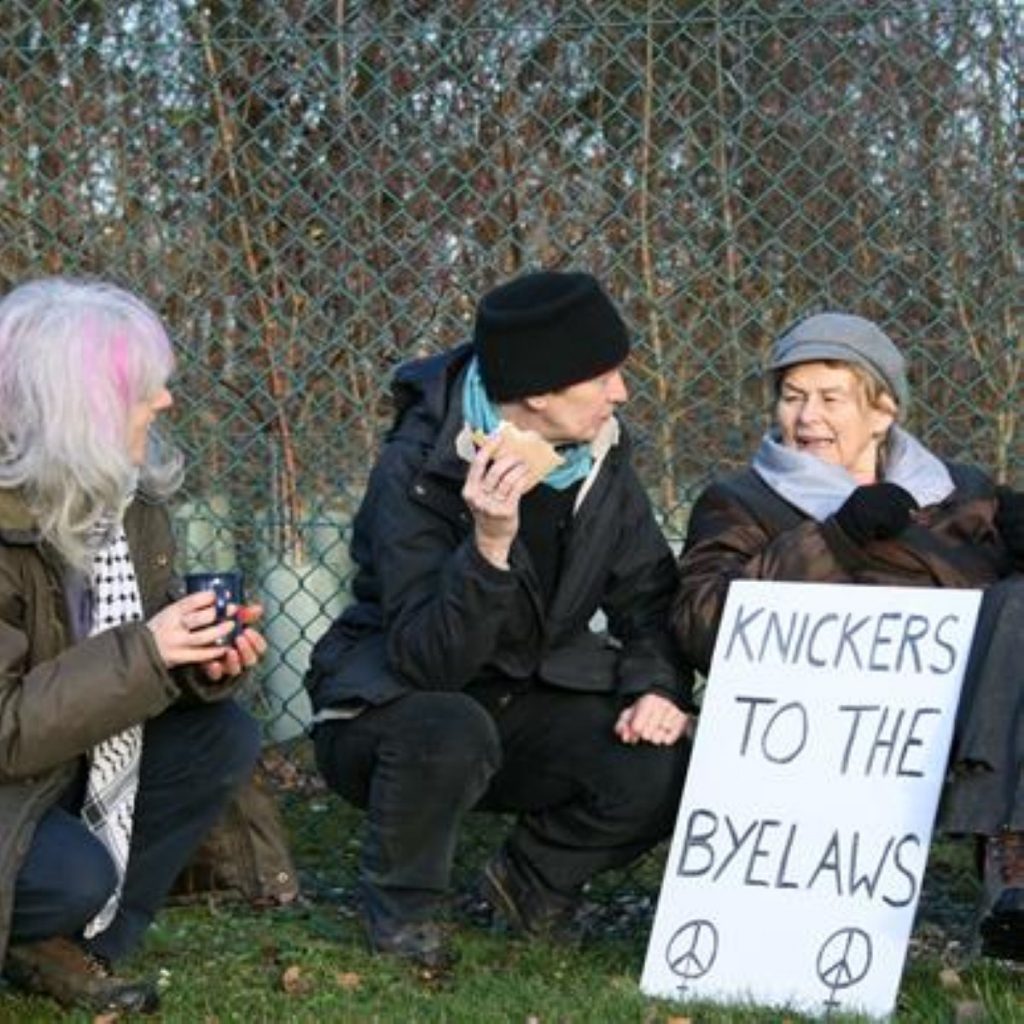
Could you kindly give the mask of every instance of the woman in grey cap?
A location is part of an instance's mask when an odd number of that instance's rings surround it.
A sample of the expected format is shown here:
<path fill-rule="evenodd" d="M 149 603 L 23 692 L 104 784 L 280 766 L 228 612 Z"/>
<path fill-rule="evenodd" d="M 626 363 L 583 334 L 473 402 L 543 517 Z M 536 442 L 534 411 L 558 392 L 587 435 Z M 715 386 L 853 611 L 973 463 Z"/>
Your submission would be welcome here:
<path fill-rule="evenodd" d="M 1024 552 L 1022 496 L 999 488 L 978 468 L 944 462 L 899 424 L 909 401 L 904 359 L 890 338 L 873 321 L 831 311 L 802 320 L 776 340 L 768 366 L 775 383 L 775 421 L 746 470 L 712 483 L 695 504 L 679 566 L 680 582 L 672 613 L 675 633 L 686 657 L 706 675 L 729 586 L 734 579 L 972 588 L 986 590 L 958 714 L 950 783 L 945 790 L 939 825 L 948 832 L 977 836 L 984 853 L 987 897 L 980 929 L 984 954 L 1024 960 L 1024 803 L 1020 785 L 1024 738 L 1021 674 L 1013 648 L 1024 627 Z"/>

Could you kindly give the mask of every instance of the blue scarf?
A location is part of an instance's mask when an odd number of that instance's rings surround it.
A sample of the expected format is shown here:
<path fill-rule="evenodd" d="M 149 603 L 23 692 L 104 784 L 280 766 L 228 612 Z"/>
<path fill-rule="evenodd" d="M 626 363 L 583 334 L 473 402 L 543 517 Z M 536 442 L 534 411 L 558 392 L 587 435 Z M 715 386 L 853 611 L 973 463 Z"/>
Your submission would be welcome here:
<path fill-rule="evenodd" d="M 487 436 L 497 430 L 501 422 L 500 412 L 487 395 L 479 371 L 477 359 L 473 357 L 468 366 L 463 387 L 463 415 L 472 430 L 482 430 Z M 594 462 L 589 443 L 558 446 L 558 454 L 565 460 L 544 478 L 543 483 L 557 490 L 564 490 L 588 476 Z"/>

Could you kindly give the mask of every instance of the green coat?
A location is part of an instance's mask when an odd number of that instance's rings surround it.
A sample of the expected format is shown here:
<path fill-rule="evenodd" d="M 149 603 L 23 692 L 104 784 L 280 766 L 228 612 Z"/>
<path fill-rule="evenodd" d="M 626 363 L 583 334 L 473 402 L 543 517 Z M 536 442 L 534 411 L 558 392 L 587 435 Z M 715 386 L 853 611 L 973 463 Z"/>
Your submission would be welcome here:
<path fill-rule="evenodd" d="M 76 642 L 68 601 L 71 575 L 52 549 L 41 543 L 32 515 L 18 492 L 0 490 L 0 964 L 4 957 L 9 936 L 15 879 L 39 821 L 72 781 L 80 757 L 100 741 L 128 727 L 160 714 L 187 691 L 205 701 L 229 696 L 234 686 L 208 686 L 197 672 L 165 668 L 146 622 L 130 622 Z M 126 514 L 125 527 L 147 619 L 182 593 L 173 571 L 174 543 L 166 507 L 138 497 Z"/>

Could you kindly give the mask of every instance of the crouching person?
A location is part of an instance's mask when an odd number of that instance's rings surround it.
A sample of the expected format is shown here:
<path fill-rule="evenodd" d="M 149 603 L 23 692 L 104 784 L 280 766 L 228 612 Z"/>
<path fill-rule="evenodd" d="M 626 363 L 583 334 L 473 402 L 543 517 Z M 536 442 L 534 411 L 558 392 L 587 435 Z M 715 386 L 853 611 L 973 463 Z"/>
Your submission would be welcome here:
<path fill-rule="evenodd" d="M 358 568 L 353 603 L 318 643 L 306 681 L 316 712 L 314 738 L 319 767 L 332 789 L 367 811 L 359 886 L 363 919 L 373 949 L 442 970 L 455 958 L 441 921 L 460 821 L 468 810 L 513 812 L 517 824 L 484 869 L 483 891 L 514 930 L 530 935 L 549 933 L 566 922 L 584 884 L 598 872 L 630 863 L 672 830 L 689 749 L 686 730 L 690 676 L 679 660 L 666 621 L 675 582 L 672 557 L 631 463 L 630 442 L 615 412 L 628 396 L 621 369 L 630 348 L 626 328 L 608 296 L 588 274 L 539 272 L 520 277 L 485 295 L 478 308 L 474 343 L 400 368 L 393 383 L 398 412 L 355 521 L 352 550 Z M 607 614 L 607 637 L 589 629 L 598 609 Z"/>
<path fill-rule="evenodd" d="M 162 502 L 180 479 L 180 456 L 160 447 L 148 428 L 172 402 L 166 385 L 174 363 L 168 338 L 156 315 L 132 295 L 112 286 L 52 279 L 22 285 L 0 301 L 0 958 L 6 978 L 18 987 L 97 1011 L 156 1010 L 158 995 L 153 983 L 119 978 L 112 965 L 136 947 L 167 891 L 238 784 L 247 778 L 259 753 L 255 722 L 229 698 L 237 678 L 263 655 L 266 643 L 251 627 L 230 643 L 233 621 L 217 622 L 212 592 L 178 598 L 169 519 Z M 256 607 L 238 610 L 244 619 L 259 617 Z"/>

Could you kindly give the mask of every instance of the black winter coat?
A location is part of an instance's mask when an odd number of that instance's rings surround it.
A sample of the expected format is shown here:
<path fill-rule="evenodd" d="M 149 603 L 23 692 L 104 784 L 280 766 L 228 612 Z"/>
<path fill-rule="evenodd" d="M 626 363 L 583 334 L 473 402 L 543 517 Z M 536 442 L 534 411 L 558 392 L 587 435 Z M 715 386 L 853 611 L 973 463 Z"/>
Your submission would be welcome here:
<path fill-rule="evenodd" d="M 626 437 L 610 451 L 572 520 L 559 580 L 550 606 L 545 607 L 537 574 L 523 542 L 514 542 L 508 571 L 495 568 L 480 555 L 473 540 L 473 520 L 461 494 L 468 466 L 455 452 L 455 439 L 463 425 L 460 382 L 471 352 L 467 346 L 404 365 L 392 382 L 398 410 L 353 525 L 352 556 L 357 566 L 352 603 L 315 646 L 306 682 L 314 708 L 384 703 L 412 689 L 459 690 L 472 681 L 494 677 L 535 678 L 554 686 L 589 692 L 616 692 L 629 699 L 656 689 L 688 707 L 692 677 L 681 661 L 668 627 L 668 611 L 677 580 L 672 555 L 632 466 Z M 590 632 L 590 621 L 599 609 L 607 615 L 608 636 Z"/>

